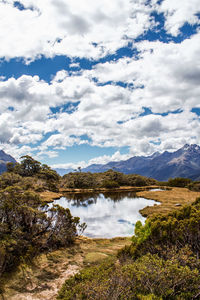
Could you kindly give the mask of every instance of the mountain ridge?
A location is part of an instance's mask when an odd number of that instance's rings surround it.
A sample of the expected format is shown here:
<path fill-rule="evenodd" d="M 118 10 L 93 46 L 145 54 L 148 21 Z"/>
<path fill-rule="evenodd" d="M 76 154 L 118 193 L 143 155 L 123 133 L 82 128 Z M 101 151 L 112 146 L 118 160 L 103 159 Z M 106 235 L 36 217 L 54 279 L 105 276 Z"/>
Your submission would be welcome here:
<path fill-rule="evenodd" d="M 200 177 L 200 147 L 195 144 L 190 145 L 186 144 L 183 147 L 173 152 L 166 151 L 162 153 L 156 152 L 150 156 L 136 156 L 132 157 L 127 160 L 116 162 L 110 162 L 106 164 L 101 164 L 91 165 L 83 169 L 84 172 L 103 172 L 109 169 L 113 168 L 117 171 L 122 172 L 126 174 L 133 173 L 153 178 L 162 181 L 166 181 L 170 178 L 179 177 L 186 177 L 195 180 Z"/>
<path fill-rule="evenodd" d="M 7 154 L 2 150 L 0 150 L 0 174 L 1 174 L 7 170 L 7 167 L 6 166 L 8 162 L 10 162 L 17 163 L 17 162 L 11 155 Z"/>
<path fill-rule="evenodd" d="M 163 153 L 156 152 L 149 156 L 134 156 L 126 160 L 118 161 L 116 162 L 112 161 L 105 164 L 93 164 L 87 167 L 82 169 L 83 172 L 88 172 L 95 173 L 104 172 L 111 169 L 128 174 L 136 174 L 156 179 L 162 181 L 166 181 L 170 178 L 181 177 L 189 178 L 193 180 L 200 180 L 200 146 L 193 144 L 185 144 L 183 147 L 173 152 L 164 151 Z M 11 162 L 16 163 L 16 161 L 11 155 L 7 154 L 2 150 L 0 150 L 0 174 L 6 171 L 6 163 Z M 55 169 L 61 176 L 72 171 L 72 169 L 68 169 L 66 170 L 61 168 L 59 169 Z"/>

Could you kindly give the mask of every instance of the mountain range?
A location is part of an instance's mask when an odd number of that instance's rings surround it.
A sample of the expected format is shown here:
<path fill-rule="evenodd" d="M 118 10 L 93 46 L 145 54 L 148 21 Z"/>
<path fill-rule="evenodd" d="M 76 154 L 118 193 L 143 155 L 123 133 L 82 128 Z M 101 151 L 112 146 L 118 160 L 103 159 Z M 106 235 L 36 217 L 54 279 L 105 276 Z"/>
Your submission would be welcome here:
<path fill-rule="evenodd" d="M 190 145 L 186 144 L 181 148 L 174 152 L 170 152 L 166 151 L 162 153 L 156 152 L 150 156 L 136 156 L 132 157 L 127 160 L 120 161 L 116 162 L 110 162 L 106 164 L 93 164 L 81 170 L 84 172 L 103 172 L 111 169 L 122 172 L 126 174 L 137 174 L 153 178 L 162 181 L 166 181 L 170 178 L 180 177 L 189 178 L 193 180 L 200 180 L 200 146 L 194 144 Z M 0 174 L 6 171 L 6 165 L 8 162 L 12 162 L 16 163 L 16 160 L 11 156 L 7 154 L 2 150 L 0 150 Z M 72 169 L 55 169 L 61 176 L 72 171 Z"/>
<path fill-rule="evenodd" d="M 10 162 L 16 163 L 16 161 L 12 156 L 7 154 L 2 150 L 0 150 L 0 174 L 6 171 L 7 169 L 6 165 L 9 161 Z"/>
<path fill-rule="evenodd" d="M 122 172 L 126 174 L 132 173 L 141 175 L 153 178 L 162 181 L 166 181 L 170 178 L 181 177 L 190 178 L 193 180 L 200 180 L 200 148 L 197 144 L 189 145 L 187 144 L 175 152 L 170 152 L 166 151 L 162 153 L 157 152 L 150 156 L 135 156 L 127 160 L 116 162 L 110 162 L 103 165 L 99 164 L 95 164 L 91 165 L 81 171 L 88 172 L 103 172 L 111 169 Z"/>

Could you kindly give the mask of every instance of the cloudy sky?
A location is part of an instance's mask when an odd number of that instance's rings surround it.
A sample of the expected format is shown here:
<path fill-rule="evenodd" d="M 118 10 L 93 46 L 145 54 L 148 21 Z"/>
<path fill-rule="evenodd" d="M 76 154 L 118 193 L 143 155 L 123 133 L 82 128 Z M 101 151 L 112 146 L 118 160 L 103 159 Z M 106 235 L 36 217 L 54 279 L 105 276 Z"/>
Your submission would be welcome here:
<path fill-rule="evenodd" d="M 135 155 L 149 155 L 156 151 L 173 151 L 186 144 L 200 143 L 200 9 L 199 0 L 71 0 L 0 0 L 0 141 L 0 148 L 18 159 L 22 155 L 28 154 L 41 161 L 55 167 L 67 167 L 85 166 L 92 163 L 103 163 L 125 159 Z"/>

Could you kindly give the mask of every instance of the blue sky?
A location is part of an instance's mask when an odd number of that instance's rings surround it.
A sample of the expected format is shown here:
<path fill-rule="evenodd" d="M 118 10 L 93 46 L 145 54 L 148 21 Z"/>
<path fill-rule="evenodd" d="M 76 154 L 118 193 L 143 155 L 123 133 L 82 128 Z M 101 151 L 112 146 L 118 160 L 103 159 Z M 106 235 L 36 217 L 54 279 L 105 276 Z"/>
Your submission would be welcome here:
<path fill-rule="evenodd" d="M 173 151 L 188 143 L 199 144 L 200 136 L 200 13 L 199 0 L 179 0 L 175 3 L 169 0 L 117 0 L 113 1 L 71 0 L 26 0 L 16 1 L 0 1 L 0 37 L 1 41 L 0 56 L 0 148 L 18 159 L 23 155 L 28 154 L 41 161 L 55 167 L 74 168 L 94 163 L 104 163 L 126 159 L 135 155 L 149 155 L 156 151 Z"/>

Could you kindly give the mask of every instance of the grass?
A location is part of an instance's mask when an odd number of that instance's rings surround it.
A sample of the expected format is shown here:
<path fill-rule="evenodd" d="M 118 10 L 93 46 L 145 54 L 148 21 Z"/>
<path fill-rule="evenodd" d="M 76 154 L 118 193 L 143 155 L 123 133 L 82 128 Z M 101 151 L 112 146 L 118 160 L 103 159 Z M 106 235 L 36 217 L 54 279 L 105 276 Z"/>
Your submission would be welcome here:
<path fill-rule="evenodd" d="M 86 254 L 84 261 L 84 263 L 88 265 L 90 264 L 97 263 L 109 257 L 108 256 L 108 255 L 104 253 L 100 252 L 93 252 Z"/>
<path fill-rule="evenodd" d="M 87 189 L 69 188 L 62 188 L 60 189 L 60 193 L 80 193 L 88 193 L 101 192 L 120 191 L 130 191 L 137 192 L 154 188 L 160 188 L 160 186 L 143 186 L 139 187 L 133 186 L 119 186 L 121 187 L 113 188 L 97 188 Z"/>
<path fill-rule="evenodd" d="M 53 200 L 61 198 L 63 196 L 62 193 L 58 193 L 49 191 L 43 191 L 45 192 L 41 192 L 40 195 L 41 199 L 45 202 L 52 202 Z"/>
<path fill-rule="evenodd" d="M 147 206 L 139 212 L 144 216 L 150 216 L 154 214 L 166 214 L 177 209 L 180 209 L 180 207 L 186 205 L 190 204 L 195 201 L 197 197 L 200 197 L 200 193 L 198 192 L 191 191 L 186 188 L 171 188 L 173 189 L 162 191 L 144 191 L 137 193 L 137 196 L 142 197 L 160 202 L 162 204 L 158 205 L 155 205 L 152 207 Z"/>
<path fill-rule="evenodd" d="M 61 198 L 66 192 L 75 194 L 84 193 L 104 192 L 108 192 L 115 191 L 115 192 L 119 191 L 129 191 L 138 192 L 151 189 L 154 188 L 161 188 L 158 186 L 152 186 L 138 187 L 124 186 L 120 186 L 122 187 L 111 189 L 106 188 L 90 189 L 74 189 L 70 188 L 66 189 L 61 188 L 58 192 L 45 191 L 40 193 L 39 194 L 43 201 L 48 203 L 53 201 L 54 200 Z"/>
<path fill-rule="evenodd" d="M 67 248 L 54 251 L 46 254 L 42 254 L 35 258 L 33 264 L 19 267 L 15 273 L 11 274 L 6 274 L 3 279 L 5 283 L 5 292 L 4 296 L 5 300 L 37 300 L 41 299 L 45 300 L 56 299 L 56 294 L 61 287 L 65 280 L 76 273 L 82 268 L 87 265 L 92 265 L 100 263 L 103 260 L 109 257 L 115 257 L 118 250 L 126 245 L 130 245 L 132 239 L 128 238 L 100 239 L 91 239 L 84 237 L 77 238 L 74 246 Z"/>

